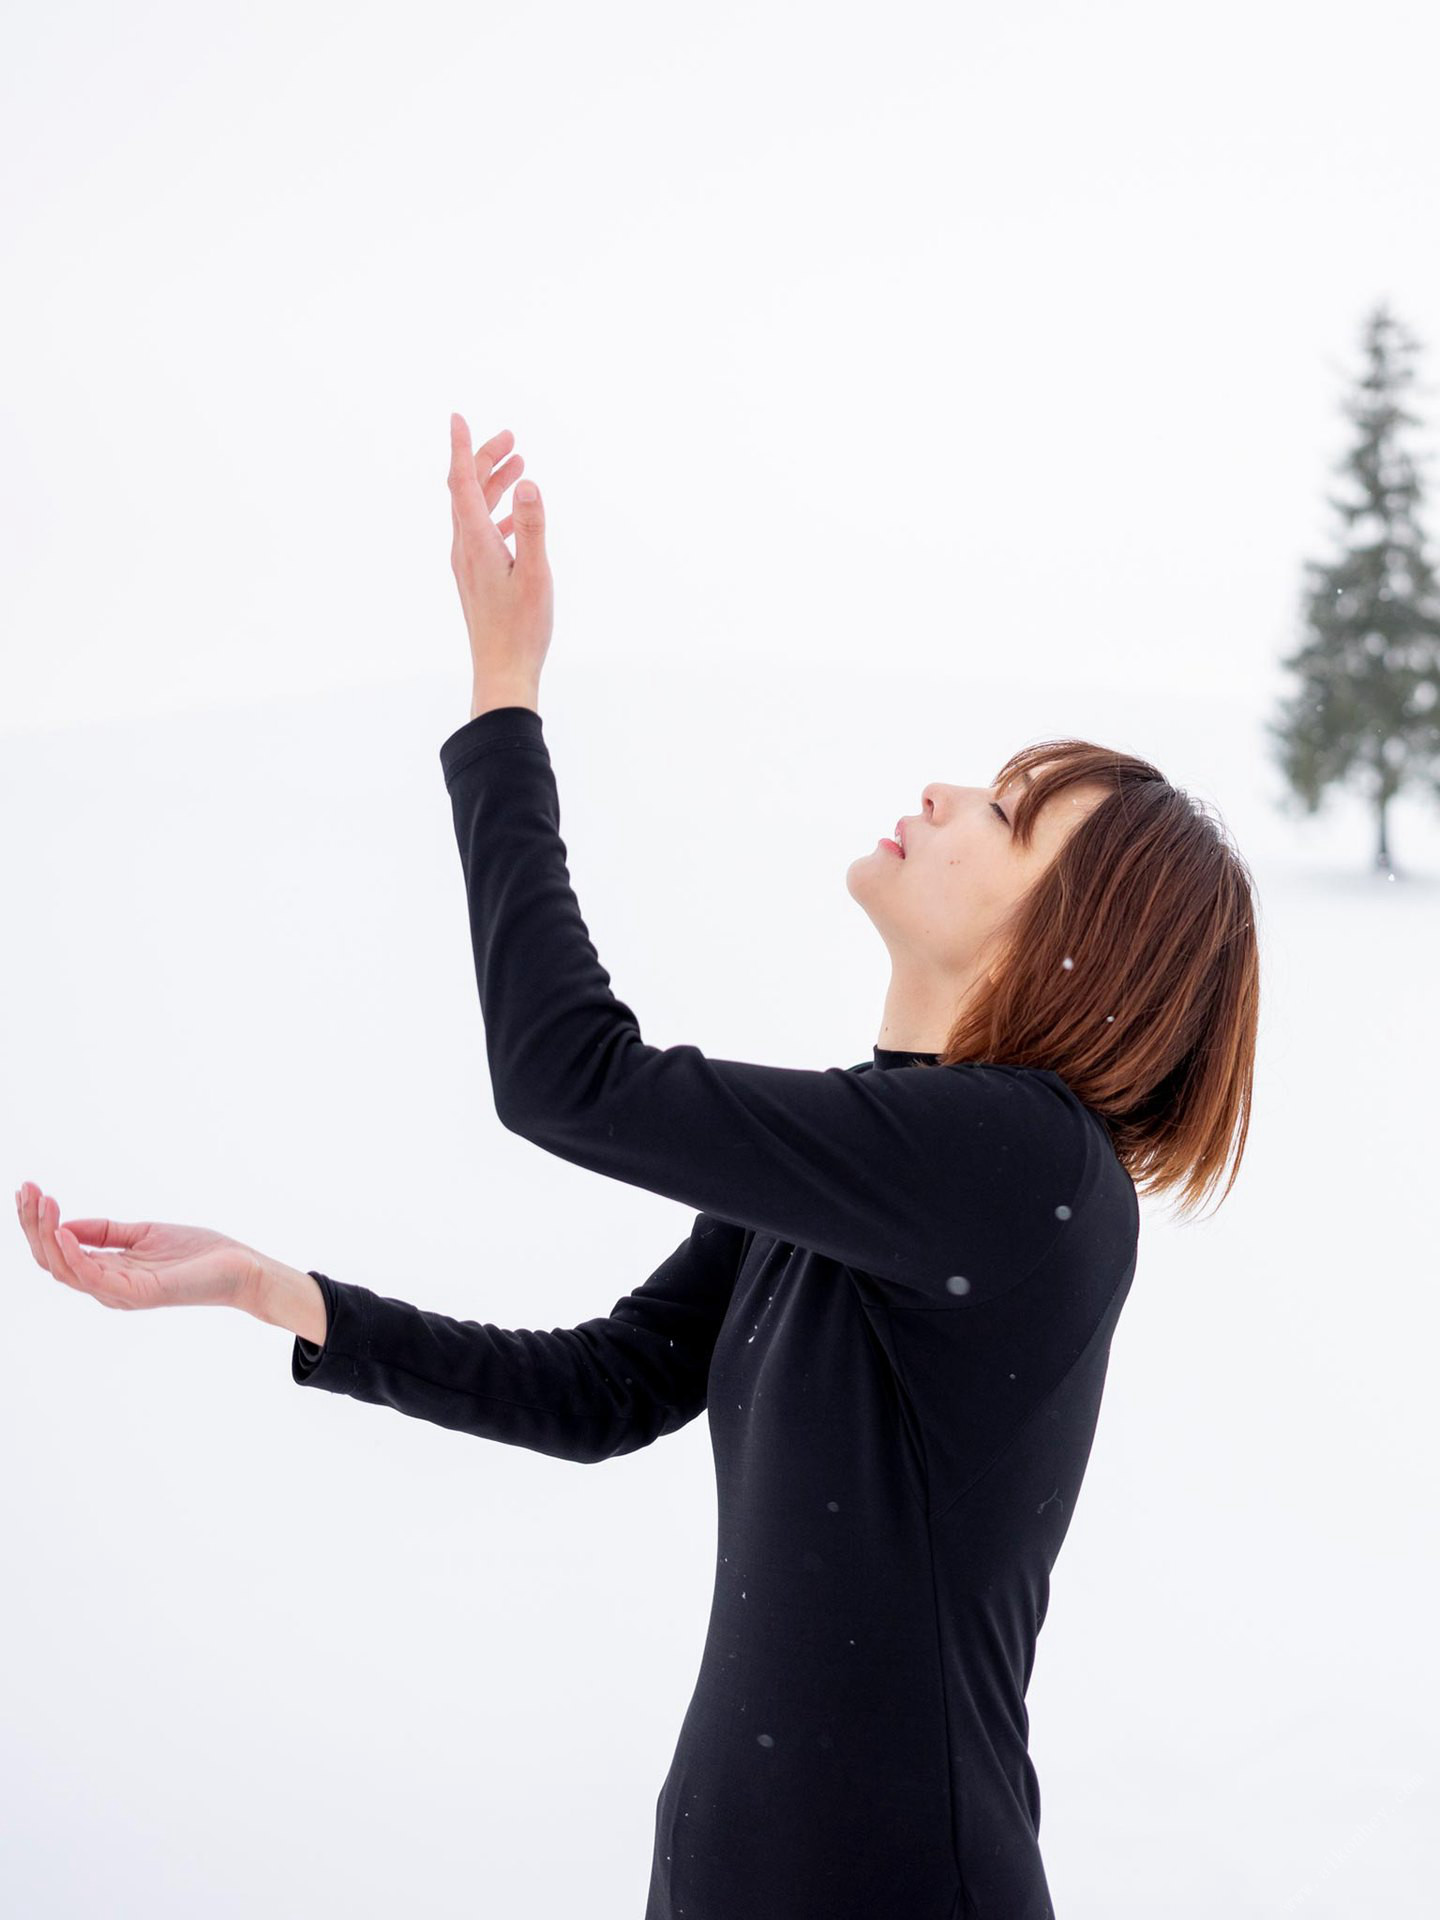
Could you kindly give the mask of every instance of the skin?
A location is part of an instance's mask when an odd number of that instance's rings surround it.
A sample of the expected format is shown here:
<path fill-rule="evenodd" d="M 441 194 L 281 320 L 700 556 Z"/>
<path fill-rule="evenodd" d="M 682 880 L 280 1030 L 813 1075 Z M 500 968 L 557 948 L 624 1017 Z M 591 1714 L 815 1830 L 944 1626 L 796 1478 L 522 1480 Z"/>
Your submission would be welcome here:
<path fill-rule="evenodd" d="M 514 433 L 503 429 L 473 452 L 463 415 L 451 414 L 452 563 L 470 640 L 473 685 L 472 718 L 494 706 L 523 705 L 538 711 L 539 680 L 553 631 L 553 581 L 547 557 L 545 508 L 537 488 L 533 500 L 522 500 L 518 483 L 513 511 L 496 523 L 491 513 L 508 486 L 520 482 L 524 458 L 512 452 Z M 517 544 L 513 560 L 505 539 L 513 532 Z"/>
<path fill-rule="evenodd" d="M 919 815 L 903 817 L 905 859 L 882 845 L 851 863 L 846 876 L 847 890 L 869 916 L 885 943 L 893 966 L 876 1045 L 898 1051 L 939 1053 L 953 1024 L 973 996 L 982 991 L 998 955 L 1004 918 L 1038 879 L 1073 830 L 1103 798 L 1103 789 L 1088 783 L 1055 796 L 1037 815 L 1029 848 L 1014 840 L 1009 823 L 1024 782 L 1004 789 L 931 783 L 923 790 Z"/>

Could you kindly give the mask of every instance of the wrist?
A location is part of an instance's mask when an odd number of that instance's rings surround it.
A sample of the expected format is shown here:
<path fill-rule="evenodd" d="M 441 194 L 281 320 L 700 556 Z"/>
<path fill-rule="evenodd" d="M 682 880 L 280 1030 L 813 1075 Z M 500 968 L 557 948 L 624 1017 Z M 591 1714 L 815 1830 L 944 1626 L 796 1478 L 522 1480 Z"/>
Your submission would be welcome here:
<path fill-rule="evenodd" d="M 280 1261 L 261 1258 L 247 1303 L 247 1310 L 264 1323 L 282 1327 L 310 1342 L 324 1346 L 327 1336 L 327 1314 L 322 1289 L 310 1273 L 295 1269 Z"/>
<path fill-rule="evenodd" d="M 533 680 L 496 681 L 487 679 L 483 683 L 477 680 L 473 685 L 470 715 L 472 721 L 484 712 L 503 707 L 521 706 L 538 713 L 538 683 Z"/>

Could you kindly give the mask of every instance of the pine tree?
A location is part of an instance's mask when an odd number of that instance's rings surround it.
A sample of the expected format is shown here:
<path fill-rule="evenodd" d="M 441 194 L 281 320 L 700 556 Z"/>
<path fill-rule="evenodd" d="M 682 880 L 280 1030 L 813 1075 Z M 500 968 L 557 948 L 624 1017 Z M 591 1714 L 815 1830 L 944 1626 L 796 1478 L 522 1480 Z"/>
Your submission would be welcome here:
<path fill-rule="evenodd" d="M 1425 494 L 1416 460 L 1402 443 L 1403 430 L 1422 424 L 1401 402 L 1414 377 L 1415 342 L 1381 301 L 1366 323 L 1362 340 L 1367 367 L 1342 409 L 1358 428 L 1358 439 L 1336 469 L 1356 486 L 1356 499 L 1326 498 L 1342 519 L 1339 557 L 1327 563 L 1305 562 L 1309 583 L 1301 598 L 1307 637 L 1282 664 L 1300 678 L 1278 721 L 1265 723 L 1280 767 L 1305 812 L 1315 813 L 1326 787 L 1349 780 L 1371 800 L 1379 818 L 1375 866 L 1393 878 L 1386 825 L 1387 803 L 1406 784 L 1440 795 L 1440 596 L 1420 520 Z"/>

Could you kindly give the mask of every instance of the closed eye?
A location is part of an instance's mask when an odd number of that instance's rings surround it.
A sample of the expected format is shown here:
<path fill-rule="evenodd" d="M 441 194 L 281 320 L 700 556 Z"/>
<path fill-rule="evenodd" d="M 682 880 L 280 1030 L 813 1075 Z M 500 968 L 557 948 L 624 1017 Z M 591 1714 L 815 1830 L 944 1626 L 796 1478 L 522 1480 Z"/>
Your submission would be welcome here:
<path fill-rule="evenodd" d="M 992 801 L 990 805 L 1008 827 L 1010 823 L 999 803 Z"/>

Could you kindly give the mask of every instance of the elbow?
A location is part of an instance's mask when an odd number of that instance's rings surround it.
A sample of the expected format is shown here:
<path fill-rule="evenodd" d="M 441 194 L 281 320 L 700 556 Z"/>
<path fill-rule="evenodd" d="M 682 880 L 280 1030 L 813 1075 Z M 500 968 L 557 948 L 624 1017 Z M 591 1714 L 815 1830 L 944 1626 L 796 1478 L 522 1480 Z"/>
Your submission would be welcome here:
<path fill-rule="evenodd" d="M 527 1099 L 524 1075 L 497 1072 L 492 1061 L 491 1074 L 492 1099 L 496 1116 L 506 1131 L 531 1140 L 542 1128 L 542 1102 L 537 1101 L 533 1084 Z"/>
<path fill-rule="evenodd" d="M 536 1088 L 533 1084 L 527 1089 L 504 1088 L 496 1090 L 494 1103 L 497 1117 L 507 1131 L 544 1149 L 564 1155 L 570 1145 L 580 1148 L 597 1130 L 597 1115 L 593 1112 L 582 1112 L 576 1102 L 565 1102 L 555 1089 Z M 603 1133 L 606 1123 L 601 1121 L 598 1128 Z"/>
<path fill-rule="evenodd" d="M 554 1130 L 567 1104 L 565 1081 L 556 1077 L 532 1052 L 490 1059 L 490 1077 L 493 1106 L 500 1123 L 509 1132 L 533 1141 Z"/>
<path fill-rule="evenodd" d="M 578 1151 L 592 1143 L 598 1150 L 615 1135 L 617 1114 L 631 1099 L 640 1098 L 635 1078 L 643 1062 L 660 1051 L 644 1046 L 636 1032 L 627 1028 L 615 1043 L 598 1043 L 581 1058 L 577 1049 L 548 1044 L 544 1035 L 531 1035 L 525 1049 L 490 1053 L 490 1074 L 494 1109 L 506 1130 L 563 1155 L 570 1146 Z"/>
<path fill-rule="evenodd" d="M 495 1107 L 497 1117 L 505 1130 L 538 1146 L 546 1146 L 553 1130 L 543 1114 L 532 1105 L 527 1108 L 508 1095 L 504 1100 L 497 1097 Z"/>

